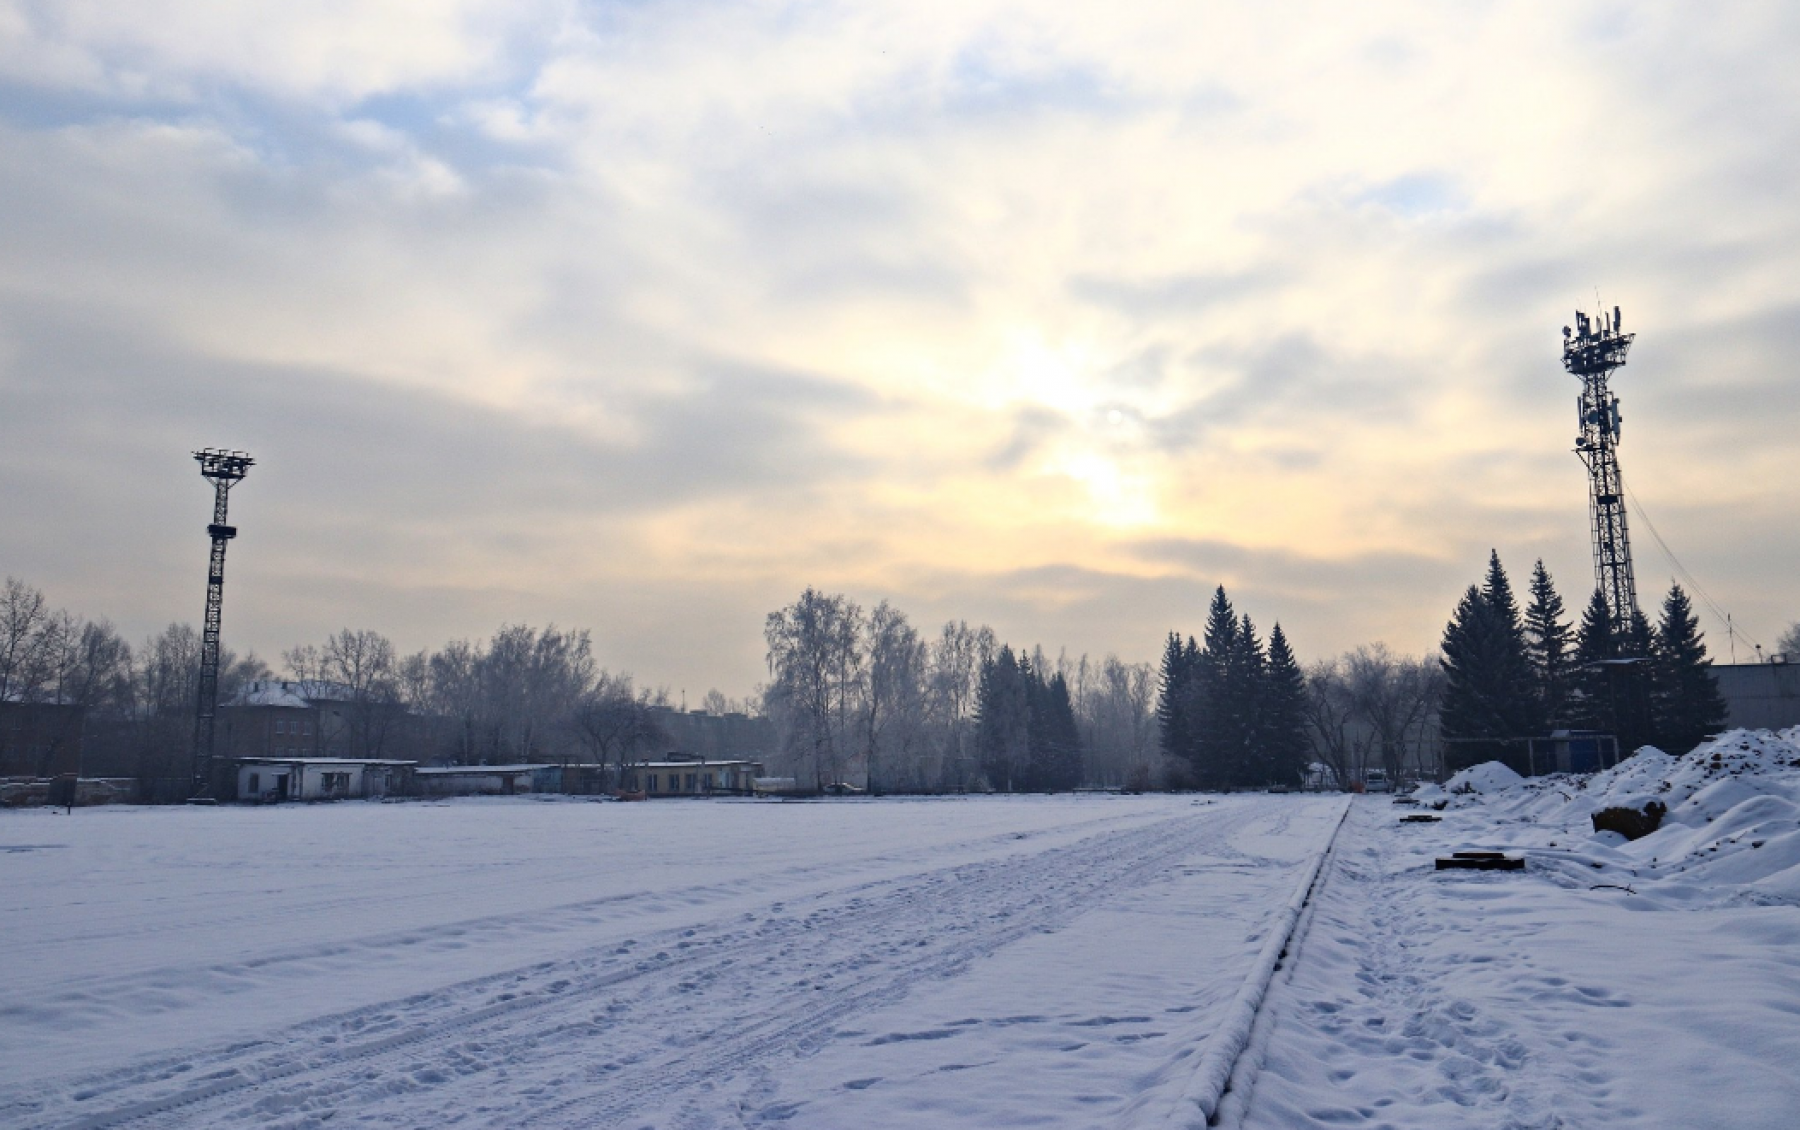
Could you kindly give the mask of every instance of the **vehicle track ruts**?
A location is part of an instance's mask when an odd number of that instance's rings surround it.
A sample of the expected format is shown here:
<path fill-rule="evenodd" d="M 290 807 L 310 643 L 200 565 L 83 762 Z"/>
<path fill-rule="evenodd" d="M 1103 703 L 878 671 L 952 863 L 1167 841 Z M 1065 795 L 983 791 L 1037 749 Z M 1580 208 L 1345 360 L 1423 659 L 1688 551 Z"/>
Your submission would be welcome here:
<path fill-rule="evenodd" d="M 300 1025 L 267 1039 L 136 1067 L 87 1084 L 80 1104 L 50 1104 L 35 1112 L 14 1109 L 37 1125 L 108 1126 L 246 1119 L 254 1109 L 329 1110 L 341 1101 L 376 1100 L 455 1044 L 531 1046 L 561 1034 L 614 1028 L 668 1000 L 659 986 L 678 974 L 692 981 L 774 967 L 807 937 L 879 938 L 896 931 L 921 951 L 898 962 L 870 961 L 870 971 L 793 1010 L 760 1015 L 703 1042 L 627 1068 L 567 1102 L 565 1109 L 628 1110 L 666 1092 L 654 1077 L 693 1079 L 693 1071 L 673 1069 L 698 1057 L 723 1069 L 774 1045 L 791 1044 L 847 1015 L 1082 910 L 1093 900 L 1149 880 L 1171 861 L 1221 843 L 1248 815 L 1223 809 L 1198 822 L 1188 815 L 1142 827 L 1103 832 L 1038 853 L 937 869 L 773 905 L 774 919 L 734 918 L 694 929 L 659 932 L 634 948 L 654 955 L 641 960 L 613 945 Z M 915 937 L 931 919 L 982 922 L 970 937 Z M 636 1001 L 613 1001 L 626 1016 L 595 1019 L 597 999 L 620 990 L 637 991 Z"/>

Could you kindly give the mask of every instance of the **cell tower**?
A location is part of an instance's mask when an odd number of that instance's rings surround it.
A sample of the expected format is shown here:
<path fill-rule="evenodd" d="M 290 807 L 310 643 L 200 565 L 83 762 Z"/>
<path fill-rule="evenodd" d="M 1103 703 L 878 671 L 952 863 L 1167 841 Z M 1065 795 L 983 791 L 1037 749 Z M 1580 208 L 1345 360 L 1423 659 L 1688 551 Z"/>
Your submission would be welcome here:
<path fill-rule="evenodd" d="M 1590 481 L 1590 515 L 1597 590 L 1602 593 L 1615 628 L 1628 625 L 1638 610 L 1621 473 L 1617 457 L 1621 420 L 1618 397 L 1607 386 L 1612 373 L 1626 364 L 1626 356 L 1635 335 L 1622 333 L 1620 308 L 1615 305 L 1609 319 L 1603 310 L 1595 320 L 1577 310 L 1574 328 L 1564 326 L 1563 362 L 1567 371 L 1581 379 L 1583 388 L 1578 400 L 1580 430 L 1574 451 L 1588 468 Z"/>
<path fill-rule="evenodd" d="M 227 524 L 228 495 L 231 487 L 244 478 L 254 461 L 246 452 L 207 448 L 193 453 L 203 476 L 215 486 L 213 521 L 206 530 L 212 539 L 201 657 L 193 763 L 194 796 L 206 797 L 212 785 L 212 764 L 219 667 L 224 566 L 228 541 L 236 537 L 236 528 Z"/>

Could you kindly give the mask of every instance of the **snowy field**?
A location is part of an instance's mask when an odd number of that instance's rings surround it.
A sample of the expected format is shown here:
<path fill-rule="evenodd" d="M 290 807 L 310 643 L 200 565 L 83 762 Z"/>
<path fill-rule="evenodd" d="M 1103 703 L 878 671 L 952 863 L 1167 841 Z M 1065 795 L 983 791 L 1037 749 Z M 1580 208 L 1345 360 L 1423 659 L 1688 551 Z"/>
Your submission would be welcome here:
<path fill-rule="evenodd" d="M 1254 970 L 1340 821 L 1343 797 L 1059 797 L 605 803 L 565 800 L 0 812 L 0 1126 L 493 1126 L 709 1128 L 1177 1127 L 1203 1122 L 1184 1098 L 1229 1034 Z M 1768 736 L 1675 759 L 1645 754 L 1601 778 L 1511 782 L 1488 774 L 1476 792 L 1433 795 L 1442 823 L 1400 824 L 1408 809 L 1376 796 L 1354 802 L 1237 1063 L 1220 1122 L 1249 1127 L 1795 1127 L 1800 1115 L 1800 748 Z M 1632 843 L 1588 827 L 1590 811 L 1650 797 L 1670 806 L 1663 830 Z M 1524 872 L 1435 872 L 1434 855 L 1471 846 L 1524 853 Z"/>
<path fill-rule="evenodd" d="M 788 803 L 676 801 L 629 804 L 519 799 L 436 803 L 4 812 L 0 817 L 5 963 L 0 968 L 0 1123 L 25 1126 L 368 1125 L 909 1127 L 1106 1124 L 1187 1073 L 1250 968 L 1261 935 L 1338 822 L 1341 798 L 1084 796 Z"/>

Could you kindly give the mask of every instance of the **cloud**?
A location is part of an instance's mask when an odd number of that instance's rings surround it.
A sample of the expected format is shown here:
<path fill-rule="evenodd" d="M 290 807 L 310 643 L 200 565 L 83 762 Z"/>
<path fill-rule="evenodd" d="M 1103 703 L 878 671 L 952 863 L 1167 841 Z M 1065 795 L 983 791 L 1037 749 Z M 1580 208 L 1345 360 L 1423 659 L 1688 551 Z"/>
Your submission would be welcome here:
<path fill-rule="evenodd" d="M 0 372 L 7 507 L 0 557 L 92 612 L 153 624 L 191 604 L 189 447 L 217 440 L 268 453 L 248 491 L 240 592 L 273 585 L 233 614 L 263 652 L 390 613 L 417 646 L 506 617 L 592 621 L 650 681 L 744 689 L 760 675 L 755 624 L 809 582 L 937 615 L 1008 618 L 1011 636 L 1149 659 L 1164 628 L 1220 579 L 1314 655 L 1375 638 L 1424 647 L 1492 544 L 1518 569 L 1541 553 L 1572 592 L 1587 574 L 1584 480 L 1568 451 L 1572 389 L 1557 360 L 1560 326 L 1601 287 L 1641 335 L 1625 374 L 1626 472 L 1672 545 L 1719 575 L 1716 597 L 1746 624 L 1788 622 L 1800 597 L 1776 531 L 1800 525 L 1787 483 L 1800 471 L 1788 361 L 1800 332 L 1800 236 L 1788 192 L 1800 167 L 1800 80 L 1786 63 L 1800 28 L 1779 6 L 1634 9 L 1515 0 L 1469 9 L 1304 4 L 1279 22 L 1251 3 L 1104 8 L 1027 4 L 292 4 L 271 15 L 182 0 L 123 6 L 80 2 L 0 7 Z"/>

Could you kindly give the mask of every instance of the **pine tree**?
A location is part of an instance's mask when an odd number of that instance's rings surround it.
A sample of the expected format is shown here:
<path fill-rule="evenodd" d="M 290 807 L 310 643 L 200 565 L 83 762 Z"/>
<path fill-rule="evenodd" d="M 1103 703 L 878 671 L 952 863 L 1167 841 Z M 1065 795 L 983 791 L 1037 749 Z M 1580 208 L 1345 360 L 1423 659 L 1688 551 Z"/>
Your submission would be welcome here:
<path fill-rule="evenodd" d="M 1717 685 L 1689 598 L 1679 584 L 1673 584 L 1663 604 L 1661 620 L 1656 633 L 1656 652 L 1655 705 L 1659 743 L 1668 753 L 1683 754 L 1724 727 L 1727 710 Z"/>
<path fill-rule="evenodd" d="M 1531 600 L 1524 617 L 1526 651 L 1535 685 L 1539 717 L 1543 730 L 1566 725 L 1567 701 L 1570 689 L 1570 664 L 1573 641 L 1570 625 L 1564 621 L 1565 607 L 1541 559 L 1536 562 L 1531 582 Z"/>
<path fill-rule="evenodd" d="M 1231 697 L 1234 660 L 1239 650 L 1239 626 L 1237 617 L 1223 586 L 1219 586 L 1209 607 L 1201 651 L 1196 655 L 1192 677 L 1193 729 L 1192 760 L 1196 777 L 1202 787 L 1217 788 L 1231 784 L 1234 755 L 1237 751 L 1235 715 L 1236 709 Z"/>
<path fill-rule="evenodd" d="M 1231 716 L 1230 748 L 1231 784 L 1248 787 L 1268 783 L 1265 751 L 1262 745 L 1262 718 L 1266 697 L 1266 656 L 1251 618 L 1246 614 L 1241 617 L 1230 661 L 1228 680 Z"/>
<path fill-rule="evenodd" d="M 1008 792 L 1025 787 L 1021 780 L 1029 771 L 1029 707 L 1025 673 L 1010 646 L 1003 646 L 994 658 L 984 663 L 981 670 L 977 702 L 976 751 L 982 771 L 990 787 Z"/>
<path fill-rule="evenodd" d="M 1303 780 L 1311 751 L 1305 727 L 1305 678 L 1278 621 L 1273 627 L 1268 642 L 1263 712 L 1261 729 L 1269 782 L 1298 786 Z"/>
<path fill-rule="evenodd" d="M 1502 761 L 1521 773 L 1529 771 L 1528 750 L 1520 739 L 1535 735 L 1539 729 L 1531 669 L 1526 657 L 1524 631 L 1508 580 L 1496 553 L 1492 553 L 1484 586 L 1470 586 L 1445 629 L 1442 647 L 1446 680 L 1440 718 L 1443 735 L 1450 741 L 1445 760 L 1453 770 L 1493 759 Z"/>
<path fill-rule="evenodd" d="M 1537 707 L 1536 689 L 1528 654 L 1525 626 L 1506 573 L 1495 550 L 1491 550 L 1489 566 L 1481 594 L 1492 614 L 1498 634 L 1491 697 L 1503 723 L 1511 732 L 1495 736 L 1516 738 L 1540 735 L 1544 729 Z M 1525 761 L 1524 748 L 1520 745 L 1517 758 L 1522 766 Z"/>
<path fill-rule="evenodd" d="M 1082 752 L 1079 729 L 1075 720 L 1070 692 L 1065 677 L 1059 673 L 1046 682 L 1039 680 L 1035 697 L 1037 709 L 1043 717 L 1033 719 L 1038 738 L 1032 755 L 1036 766 L 1034 788 L 1050 791 L 1069 790 L 1081 784 Z"/>
<path fill-rule="evenodd" d="M 1614 634 L 1608 607 L 1603 594 L 1596 588 L 1585 610 L 1577 633 L 1568 709 L 1571 728 L 1609 733 L 1615 733 L 1612 699 L 1612 687 L 1607 664 L 1614 658 Z"/>
<path fill-rule="evenodd" d="M 1157 712 L 1160 747 L 1166 757 L 1188 760 L 1191 754 L 1191 724 L 1188 707 L 1192 667 L 1191 656 L 1194 646 L 1191 639 L 1185 647 L 1178 633 L 1170 632 L 1166 642 L 1161 668 Z"/>
<path fill-rule="evenodd" d="M 1491 745 L 1477 743 L 1494 735 L 1496 718 L 1484 693 L 1487 654 L 1492 650 L 1492 615 L 1478 587 L 1471 585 L 1458 603 L 1444 633 L 1441 646 L 1445 682 L 1440 711 L 1440 727 L 1446 742 L 1445 766 L 1454 771 L 1498 757 L 1503 751 Z"/>
<path fill-rule="evenodd" d="M 1643 746 L 1659 744 L 1654 696 L 1656 649 L 1655 634 L 1641 611 L 1635 609 L 1622 630 L 1615 628 L 1614 649 L 1616 662 L 1611 668 L 1614 732 L 1618 738 L 1620 756 L 1628 756 Z"/>

